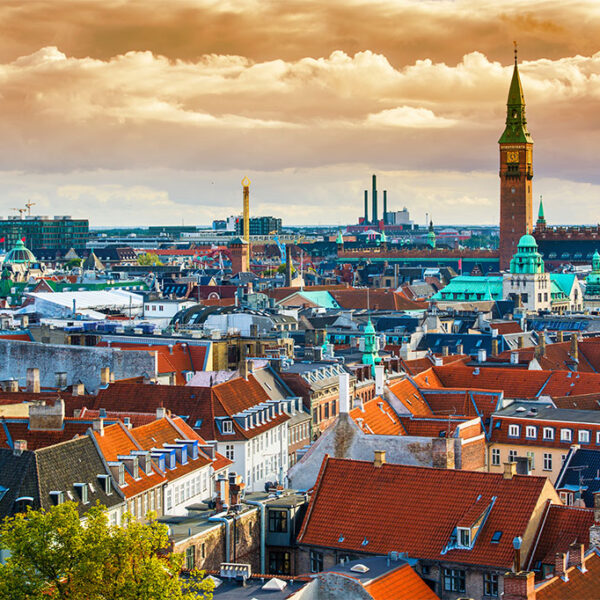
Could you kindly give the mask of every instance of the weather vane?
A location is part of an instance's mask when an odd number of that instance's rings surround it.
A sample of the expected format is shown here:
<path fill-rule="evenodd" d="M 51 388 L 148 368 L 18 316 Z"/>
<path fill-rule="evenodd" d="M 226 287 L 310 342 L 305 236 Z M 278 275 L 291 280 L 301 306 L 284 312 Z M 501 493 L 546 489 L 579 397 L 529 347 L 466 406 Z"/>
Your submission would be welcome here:
<path fill-rule="evenodd" d="M 517 41 L 513 41 L 514 48 L 515 64 L 517 63 L 517 53 L 518 55 Z"/>

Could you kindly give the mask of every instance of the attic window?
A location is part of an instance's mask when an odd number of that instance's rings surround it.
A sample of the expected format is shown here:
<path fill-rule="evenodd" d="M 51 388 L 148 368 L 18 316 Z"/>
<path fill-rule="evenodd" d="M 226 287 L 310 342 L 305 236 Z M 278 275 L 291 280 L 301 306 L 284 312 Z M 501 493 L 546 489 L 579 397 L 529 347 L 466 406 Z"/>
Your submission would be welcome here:
<path fill-rule="evenodd" d="M 503 532 L 498 530 L 496 531 L 495 531 L 491 539 L 491 543 L 499 543 L 503 533 Z"/>
<path fill-rule="evenodd" d="M 457 528 L 457 546 L 460 548 L 471 548 L 471 530 L 468 528 Z"/>
<path fill-rule="evenodd" d="M 83 504 L 87 504 L 89 502 L 88 495 L 88 485 L 85 483 L 75 483 L 74 486 L 76 489 L 78 493 L 80 499 Z"/>
<path fill-rule="evenodd" d="M 49 494 L 54 505 L 58 505 L 64 503 L 65 499 L 64 492 L 62 491 L 51 491 Z"/>
<path fill-rule="evenodd" d="M 234 433 L 233 426 L 233 424 L 231 420 L 224 420 L 222 426 L 222 433 L 225 434 L 230 434 Z"/>
<path fill-rule="evenodd" d="M 101 474 L 97 476 L 100 482 L 101 482 L 101 486 L 103 490 L 106 495 L 111 495 L 112 491 L 112 481 L 109 475 L 105 474 Z"/>
<path fill-rule="evenodd" d="M 195 421 L 194 427 L 196 428 L 200 428 L 202 426 L 203 420 L 204 419 L 199 419 Z"/>

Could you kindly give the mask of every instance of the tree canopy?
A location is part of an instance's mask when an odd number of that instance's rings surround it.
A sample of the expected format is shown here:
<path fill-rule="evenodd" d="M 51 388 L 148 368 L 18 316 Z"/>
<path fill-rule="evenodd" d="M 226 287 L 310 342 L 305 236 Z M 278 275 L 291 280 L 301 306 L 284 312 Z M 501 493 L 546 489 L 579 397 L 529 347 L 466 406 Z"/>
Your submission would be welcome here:
<path fill-rule="evenodd" d="M 0 597 L 21 600 L 212 600 L 213 583 L 200 572 L 194 572 L 184 581 L 180 578 L 183 556 L 167 552 L 169 544 L 167 526 L 154 521 L 144 525 L 126 514 L 123 526 L 110 525 L 104 509 L 101 505 L 90 508 L 84 520 L 80 520 L 75 503 L 67 502 L 47 510 L 30 510 L 7 519 L 0 525 L 0 548 L 10 552 L 5 564 L 0 564 Z"/>
<path fill-rule="evenodd" d="M 163 264 L 157 255 L 153 253 L 145 253 L 139 255 L 137 260 L 140 266 L 159 266 Z"/>

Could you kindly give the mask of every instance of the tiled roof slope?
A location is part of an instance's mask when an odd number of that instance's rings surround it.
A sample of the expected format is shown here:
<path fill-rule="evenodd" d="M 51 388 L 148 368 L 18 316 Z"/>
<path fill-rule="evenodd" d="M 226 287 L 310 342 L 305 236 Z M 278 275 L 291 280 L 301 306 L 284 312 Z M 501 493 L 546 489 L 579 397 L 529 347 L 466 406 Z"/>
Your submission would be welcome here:
<path fill-rule="evenodd" d="M 399 419 L 395 412 L 387 402 L 378 397 L 364 403 L 362 407 L 357 407 L 351 410 L 349 416 L 354 420 L 364 433 L 380 435 L 404 435 L 405 432 Z"/>
<path fill-rule="evenodd" d="M 542 583 L 536 590 L 536 600 L 592 600 L 599 597 L 600 583 L 600 557 L 595 549 L 590 555 L 585 558 L 584 563 L 586 571 L 582 572 L 578 567 L 572 567 L 566 571 L 566 581 L 559 577 L 555 577 L 548 582 Z"/>
<path fill-rule="evenodd" d="M 64 419 L 63 426 L 61 430 L 33 430 L 29 428 L 29 423 L 28 419 L 22 419 L 4 418 L 0 420 L 0 448 L 12 448 L 13 444 L 15 440 L 25 440 L 29 450 L 34 450 L 46 447 L 84 435 L 91 425 L 91 421 L 84 421 L 77 419 Z"/>
<path fill-rule="evenodd" d="M 409 564 L 405 564 L 400 567 L 375 579 L 364 586 L 366 590 L 374 600 L 439 600 L 439 598 L 433 591 L 419 576 L 412 568 Z"/>
<path fill-rule="evenodd" d="M 370 553 L 386 553 L 393 550 L 407 552 L 410 557 L 468 564 L 486 565 L 509 569 L 514 559 L 513 538 L 519 536 L 525 539 L 534 532 L 538 524 L 534 511 L 548 499 L 559 502 L 558 496 L 545 477 L 517 476 L 507 480 L 500 474 L 415 467 L 387 463 L 378 468 L 373 463 L 325 457 L 298 540 L 299 544 Z M 496 498 L 471 550 L 448 547 L 459 519 L 481 498 Z M 503 533 L 498 543 L 490 542 L 496 530 Z"/>
<path fill-rule="evenodd" d="M 430 416 L 433 414 L 431 409 L 416 385 L 408 378 L 393 381 L 389 386 L 389 390 L 405 407 L 410 413 L 416 416 Z"/>
<path fill-rule="evenodd" d="M 563 506 L 549 503 L 542 518 L 541 524 L 528 565 L 528 569 L 534 569 L 538 563 L 554 565 L 556 552 L 567 553 L 572 542 L 583 543 L 587 550 L 589 543 L 589 529 L 594 523 L 594 513 L 593 509 L 582 508 L 570 506 Z"/>

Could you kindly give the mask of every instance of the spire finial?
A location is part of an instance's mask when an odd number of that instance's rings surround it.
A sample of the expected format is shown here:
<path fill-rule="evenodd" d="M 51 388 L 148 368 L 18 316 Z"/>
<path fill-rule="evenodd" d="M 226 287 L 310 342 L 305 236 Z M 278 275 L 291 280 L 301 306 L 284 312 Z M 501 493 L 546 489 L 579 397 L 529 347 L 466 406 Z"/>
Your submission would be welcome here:
<path fill-rule="evenodd" d="M 514 49 L 514 55 L 515 65 L 517 65 L 518 57 L 518 52 L 517 41 L 513 41 Z"/>

